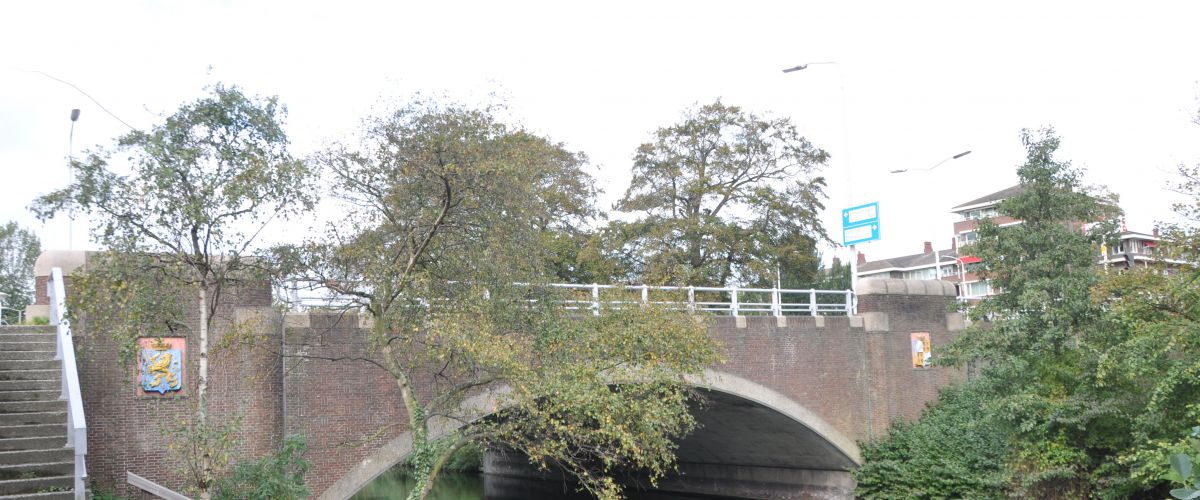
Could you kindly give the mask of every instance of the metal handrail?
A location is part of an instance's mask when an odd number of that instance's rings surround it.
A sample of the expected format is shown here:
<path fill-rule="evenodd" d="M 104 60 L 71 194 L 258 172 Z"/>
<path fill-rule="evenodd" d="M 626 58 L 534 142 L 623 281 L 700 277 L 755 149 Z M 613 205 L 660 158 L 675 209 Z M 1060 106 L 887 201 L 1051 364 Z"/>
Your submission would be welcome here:
<path fill-rule="evenodd" d="M 15 324 L 22 324 L 24 321 L 22 310 L 9 307 L 6 305 L 9 295 L 6 293 L 0 292 L 0 325 L 14 324 L 4 320 L 4 310 L 12 311 L 16 312 L 17 320 Z"/>
<path fill-rule="evenodd" d="M 67 436 L 66 447 L 74 449 L 74 496 L 76 500 L 82 500 L 87 496 L 84 481 L 87 476 L 85 459 L 87 451 L 87 433 L 74 347 L 69 320 L 66 316 L 65 288 L 61 268 L 56 267 L 51 270 L 51 281 L 49 289 L 51 312 L 51 325 L 57 325 L 56 360 L 61 360 L 62 378 L 62 394 L 59 398 L 68 401 L 67 422 Z"/>
<path fill-rule="evenodd" d="M 833 290 L 686 286 L 615 285 L 551 283 L 543 285 L 552 288 L 580 292 L 580 297 L 562 300 L 561 304 L 568 310 L 590 311 L 594 315 L 599 315 L 602 309 L 617 309 L 638 304 L 651 304 L 664 307 L 674 307 L 691 311 L 736 316 L 757 315 L 784 316 L 853 315 L 854 296 L 852 290 Z M 294 309 L 344 307 L 352 307 L 355 302 L 352 298 L 323 293 L 302 297 L 298 289 L 281 289 L 280 298 Z M 638 296 L 605 297 L 606 293 L 634 293 Z"/>

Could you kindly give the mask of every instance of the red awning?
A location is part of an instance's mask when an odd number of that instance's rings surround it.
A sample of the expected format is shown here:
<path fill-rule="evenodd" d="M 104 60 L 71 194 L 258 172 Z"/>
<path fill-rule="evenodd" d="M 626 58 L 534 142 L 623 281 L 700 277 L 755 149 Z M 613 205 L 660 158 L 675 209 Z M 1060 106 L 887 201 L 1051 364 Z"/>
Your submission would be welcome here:
<path fill-rule="evenodd" d="M 959 259 L 962 263 L 967 264 L 979 263 L 981 260 L 980 258 L 972 256 L 964 256 Z"/>

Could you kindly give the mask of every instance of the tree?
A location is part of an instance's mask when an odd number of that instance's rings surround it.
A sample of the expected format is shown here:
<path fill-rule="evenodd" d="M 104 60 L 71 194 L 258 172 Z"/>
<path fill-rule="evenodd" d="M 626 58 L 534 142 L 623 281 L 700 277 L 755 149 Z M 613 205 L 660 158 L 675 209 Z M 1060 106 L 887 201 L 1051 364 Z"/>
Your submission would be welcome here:
<path fill-rule="evenodd" d="M 14 221 L 0 226 L 0 293 L 8 294 L 8 298 L 3 303 L 4 309 L 0 311 L 0 322 L 12 324 L 19 320 L 19 312 L 32 302 L 33 293 L 34 264 L 41 251 L 39 239 L 33 233 L 20 227 Z"/>
<path fill-rule="evenodd" d="M 107 252 L 95 261 L 95 271 L 75 278 L 81 282 L 72 307 L 75 312 L 116 320 L 112 330 L 128 354 L 141 329 L 149 325 L 163 333 L 199 336 L 199 359 L 195 430 L 206 429 L 209 335 L 223 292 L 241 280 L 262 279 L 263 261 L 254 257 L 256 240 L 266 225 L 314 206 L 311 169 L 288 154 L 288 140 L 281 124 L 287 111 L 273 98 L 248 97 L 239 89 L 218 84 L 204 97 L 187 104 L 148 131 L 135 130 L 117 139 L 114 151 L 97 149 L 73 164 L 77 178 L 72 185 L 38 198 L 32 208 L 42 220 L 64 210 L 83 210 L 95 221 L 93 236 Z M 188 458 L 194 472 L 191 480 L 206 496 L 224 459 L 205 449 Z M 200 320 L 194 331 L 177 293 L 191 293 Z"/>
<path fill-rule="evenodd" d="M 1100 242 L 1112 240 L 1119 214 L 1114 196 L 1082 186 L 1082 172 L 1053 156 L 1061 143 L 1050 128 L 1038 134 L 1023 130 L 1022 140 L 1027 150 L 1027 161 L 1017 169 L 1023 191 L 1000 203 L 999 213 L 1023 221 L 1017 225 L 1001 227 L 989 220 L 981 221 L 978 240 L 969 251 L 983 260 L 981 273 L 999 293 L 980 302 L 970 313 L 978 322 L 950 346 L 947 362 L 981 364 L 980 384 L 993 390 L 992 412 L 1009 425 L 1012 446 L 1008 466 L 1016 493 L 1041 497 L 1089 495 L 1098 490 L 1094 473 L 1107 459 L 1109 434 L 1100 431 L 1123 417 L 1112 400 L 1077 384 L 1079 376 L 1087 371 L 1087 355 L 1078 348 L 1099 326 L 1102 310 L 1089 294 L 1101 278 L 1095 261 Z"/>
<path fill-rule="evenodd" d="M 802 138 L 788 119 L 766 119 L 719 101 L 687 111 L 680 123 L 656 131 L 652 142 L 643 144 L 635 151 L 632 182 L 616 209 L 639 216 L 634 222 L 614 222 L 600 238 L 608 241 L 604 254 L 621 262 L 626 271 L 648 283 L 722 286 L 735 283 L 750 284 L 774 283 L 777 269 L 787 271 L 811 268 L 816 242 L 829 240 L 818 219 L 825 180 L 815 175 L 829 155 Z"/>
<path fill-rule="evenodd" d="M 944 469 L 967 471 L 978 479 L 1005 481 L 1003 495 L 1043 498 L 1126 498 L 1139 490 L 1129 487 L 1127 470 L 1115 459 L 1131 439 L 1128 423 L 1136 397 L 1097 379 L 1100 347 L 1111 340 L 1112 329 L 1106 325 L 1105 306 L 1092 295 L 1103 279 L 1095 261 L 1100 243 L 1113 238 L 1117 214 L 1115 198 L 1082 185 L 1082 172 L 1053 157 L 1060 142 L 1050 129 L 1037 134 L 1025 130 L 1021 136 L 1027 150 L 1027 161 L 1017 169 L 1022 191 L 999 204 L 999 213 L 1022 221 L 1002 228 L 990 221 L 981 221 L 978 240 L 968 251 L 982 259 L 981 273 L 999 292 L 969 309 L 974 323 L 934 361 L 957 366 L 971 366 L 978 372 L 968 391 L 979 395 L 980 408 L 956 406 L 946 395 L 913 427 L 899 429 L 874 447 L 884 449 L 891 461 L 919 460 L 928 447 L 911 438 L 932 425 L 945 435 L 949 446 L 962 447 L 978 436 L 977 422 L 989 422 L 988 435 L 1007 445 L 1001 450 L 979 448 L 976 453 L 945 453 Z M 876 471 L 867 484 L 874 492 L 891 491 L 907 479 L 888 480 Z M 975 496 L 970 483 L 956 485 L 945 496 Z M 945 478 L 922 476 L 933 482 Z"/>
<path fill-rule="evenodd" d="M 512 448 L 526 453 L 535 463 L 560 465 L 580 479 L 582 487 L 605 499 L 621 495 L 612 473 L 625 467 L 648 471 L 652 478 L 660 476 L 673 465 L 674 440 L 694 425 L 686 404 L 691 395 L 684 378 L 717 359 L 716 349 L 701 325 L 683 314 L 645 308 L 608 311 L 598 316 L 572 314 L 562 308 L 563 296 L 542 285 L 556 273 L 544 238 L 593 213 L 591 181 L 581 169 L 584 158 L 547 139 L 498 122 L 489 110 L 419 101 L 367 121 L 359 145 L 336 145 L 316 158 L 336 180 L 335 194 L 347 202 L 348 217 L 321 238 L 278 250 L 291 279 L 345 296 L 371 319 L 370 339 L 378 352 L 377 364 L 394 378 L 407 413 L 407 427 L 413 438 L 412 472 L 417 485 L 409 498 L 425 498 L 454 451 L 471 443 Z M 491 393 L 498 412 L 488 419 L 459 407 L 466 397 Z M 459 430 L 443 437 L 434 434 L 439 417 L 463 423 Z"/>

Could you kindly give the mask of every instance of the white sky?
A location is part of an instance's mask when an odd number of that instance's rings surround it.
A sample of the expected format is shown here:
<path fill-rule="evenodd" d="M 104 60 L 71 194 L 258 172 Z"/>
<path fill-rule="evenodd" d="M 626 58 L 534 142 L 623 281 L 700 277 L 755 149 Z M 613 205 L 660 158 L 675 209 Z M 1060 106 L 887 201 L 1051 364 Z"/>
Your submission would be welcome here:
<path fill-rule="evenodd" d="M 523 124 L 589 155 L 605 193 L 601 204 L 606 208 L 625 191 L 633 150 L 657 128 L 676 122 L 685 107 L 719 98 L 753 111 L 791 118 L 812 141 L 833 154 L 826 224 L 832 234 L 840 235 L 840 208 L 869 201 L 880 201 L 883 240 L 860 247 L 872 259 L 919 252 L 923 240 L 949 247 L 952 206 L 1014 184 L 1023 153 L 1018 132 L 1023 127 L 1054 126 L 1064 141 L 1060 156 L 1088 169 L 1088 179 L 1120 194 L 1130 229 L 1148 231 L 1155 221 L 1170 218 L 1169 204 L 1178 198 L 1164 189 L 1178 164 L 1200 162 L 1200 126 L 1191 123 L 1200 93 L 1199 3 L 1195 2 L 786 2 L 302 2 L 296 1 L 152 2 L 37 1 L 0 3 L 0 222 L 13 219 L 37 230 L 46 248 L 67 248 L 66 221 L 36 222 L 25 209 L 34 196 L 65 184 L 70 108 L 83 110 L 74 135 L 75 152 L 103 143 L 128 130 L 76 90 L 29 70 L 45 72 L 79 86 L 127 123 L 145 128 L 216 81 L 237 84 L 253 94 L 278 95 L 290 110 L 288 126 L 296 154 L 303 155 L 356 129 L 359 119 L 386 99 L 424 92 L 479 102 L 498 92 Z M 928 167 L 964 149 L 974 153 L 927 173 L 887 174 L 892 169 Z M 812 61 L 838 61 L 785 75 L 780 69 Z M 86 246 L 85 222 L 75 222 L 74 248 Z"/>

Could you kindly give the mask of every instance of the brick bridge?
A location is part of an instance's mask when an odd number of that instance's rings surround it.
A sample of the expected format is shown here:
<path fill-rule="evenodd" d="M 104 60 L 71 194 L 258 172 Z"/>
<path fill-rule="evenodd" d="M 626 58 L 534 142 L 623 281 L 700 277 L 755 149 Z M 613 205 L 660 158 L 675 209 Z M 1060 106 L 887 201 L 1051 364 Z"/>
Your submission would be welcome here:
<path fill-rule="evenodd" d="M 664 480 L 663 489 L 687 492 L 777 498 L 850 498 L 853 485 L 848 473 L 860 460 L 857 442 L 883 434 L 893 420 L 915 418 L 941 387 L 960 375 L 952 370 L 913 368 L 910 334 L 927 332 L 935 349 L 963 328 L 963 318 L 952 311 L 954 289 L 941 281 L 868 280 L 861 284 L 858 316 L 767 316 L 711 317 L 709 332 L 725 346 L 726 363 L 712 367 L 696 383 L 710 401 L 696 415 L 702 426 L 680 444 L 678 456 L 683 477 Z M 354 316 L 279 312 L 272 305 L 271 290 L 265 285 L 238 289 L 226 294 L 211 341 L 216 346 L 231 324 L 249 321 L 269 341 L 266 348 L 217 351 L 210 356 L 210 414 L 216 419 L 242 418 L 237 456 L 258 458 L 278 445 L 283 435 L 304 435 L 310 449 L 305 457 L 313 467 L 305 479 L 315 496 L 346 499 L 406 456 L 410 446 L 403 406 L 392 378 L 366 361 L 330 361 L 286 356 L 350 357 L 368 354 L 366 338 Z M 195 392 L 196 355 L 188 357 L 183 396 L 155 397 L 138 394 L 134 366 L 120 364 L 114 343 L 85 324 L 76 333 L 89 442 L 88 472 L 92 481 L 132 495 L 145 494 L 125 489 L 126 470 L 173 488 L 182 488 L 181 464 L 169 460 L 165 444 L 169 423 L 190 415 L 188 395 Z M 45 277 L 53 266 L 68 272 L 86 264 L 82 253 L 48 252 L 37 261 L 38 304 L 45 303 Z M 491 452 L 485 458 L 485 471 L 517 477 L 534 473 L 519 460 Z M 504 497 L 502 479 L 487 485 L 497 497 Z M 188 352 L 198 352 L 198 340 L 187 339 Z"/>

